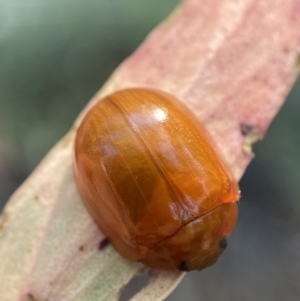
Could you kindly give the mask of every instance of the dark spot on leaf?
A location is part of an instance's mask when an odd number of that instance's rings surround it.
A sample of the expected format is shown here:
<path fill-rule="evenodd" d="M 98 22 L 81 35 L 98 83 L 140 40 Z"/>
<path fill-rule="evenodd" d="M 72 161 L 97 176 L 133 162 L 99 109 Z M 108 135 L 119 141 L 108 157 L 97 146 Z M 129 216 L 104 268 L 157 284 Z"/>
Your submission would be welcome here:
<path fill-rule="evenodd" d="M 99 244 L 98 250 L 99 248 L 99 250 L 103 250 L 107 247 L 109 243 L 108 239 L 104 238 L 106 239 L 103 239 Z"/>
<path fill-rule="evenodd" d="M 82 245 L 79 247 L 79 251 L 84 251 L 84 245 Z"/>
<path fill-rule="evenodd" d="M 26 301 L 38 301 L 38 300 L 34 298 L 34 296 L 30 293 L 29 292 L 26 296 Z"/>
<path fill-rule="evenodd" d="M 241 123 L 240 125 L 240 129 L 243 136 L 247 136 L 248 134 L 252 132 L 254 127 L 251 125 L 245 123 Z"/>
<path fill-rule="evenodd" d="M 177 267 L 178 270 L 183 271 L 189 271 L 189 266 L 187 262 L 186 261 L 182 261 Z"/>
<path fill-rule="evenodd" d="M 240 125 L 240 129 L 241 133 L 245 138 L 244 137 L 243 148 L 244 152 L 251 156 L 253 156 L 252 147 L 254 143 L 256 143 L 263 138 L 263 132 L 259 126 L 257 125 L 250 125 L 245 123 L 241 123 Z"/>

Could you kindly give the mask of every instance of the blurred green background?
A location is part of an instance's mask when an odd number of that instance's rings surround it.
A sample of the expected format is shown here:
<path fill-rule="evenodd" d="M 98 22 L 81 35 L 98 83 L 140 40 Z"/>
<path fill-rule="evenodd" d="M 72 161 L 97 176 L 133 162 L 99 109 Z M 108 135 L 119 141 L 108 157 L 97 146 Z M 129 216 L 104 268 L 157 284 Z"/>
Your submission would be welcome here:
<path fill-rule="evenodd" d="M 114 0 L 26 0 L 0 0 L 0 204 L 2 208 L 10 195 L 30 173 L 53 145 L 67 132 L 75 118 L 88 101 L 122 60 L 132 53 L 152 28 L 166 16 L 180 2 L 176 0 L 153 0 L 149 1 L 131 0 L 120 1 Z M 239 220 L 235 231 L 229 241 L 229 247 L 216 265 L 202 272 L 193 272 L 188 274 L 179 286 L 167 300 L 172 301 L 186 300 L 227 301 L 232 300 L 255 301 L 300 300 L 300 202 L 300 158 L 300 82 L 297 82 L 286 103 L 273 123 L 264 141 L 255 146 L 256 158 L 251 164 L 241 182 L 242 195 Z M 122 300 L 126 300 L 138 284 L 146 280 L 142 278 L 137 280 L 123 293 Z"/>

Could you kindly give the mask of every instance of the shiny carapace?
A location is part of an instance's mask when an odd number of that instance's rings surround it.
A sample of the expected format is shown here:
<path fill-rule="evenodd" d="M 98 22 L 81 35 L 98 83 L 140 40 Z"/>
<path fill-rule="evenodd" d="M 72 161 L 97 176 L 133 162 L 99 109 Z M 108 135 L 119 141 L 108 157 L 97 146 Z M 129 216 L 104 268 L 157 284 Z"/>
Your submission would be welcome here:
<path fill-rule="evenodd" d="M 122 90 L 105 97 L 94 105 L 86 115 L 77 130 L 75 145 L 74 167 L 77 186 L 86 207 L 102 231 L 121 255 L 133 261 L 140 261 L 153 268 L 165 270 L 177 269 L 187 271 L 196 269 L 200 270 L 214 263 L 227 245 L 226 239 L 233 229 L 237 218 L 237 201 L 239 197 L 239 189 L 228 168 L 218 153 L 207 131 L 193 113 L 180 101 L 171 95 L 161 91 L 135 88 Z"/>

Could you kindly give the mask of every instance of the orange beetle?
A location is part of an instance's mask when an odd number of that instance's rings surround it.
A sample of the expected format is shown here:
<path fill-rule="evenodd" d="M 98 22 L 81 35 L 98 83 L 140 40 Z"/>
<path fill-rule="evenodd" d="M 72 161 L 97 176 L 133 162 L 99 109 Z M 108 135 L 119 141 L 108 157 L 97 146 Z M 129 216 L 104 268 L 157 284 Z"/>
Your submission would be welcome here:
<path fill-rule="evenodd" d="M 118 91 L 106 97 L 93 106 L 83 120 L 77 132 L 75 144 L 75 177 L 79 191 L 88 210 L 100 228 L 120 254 L 133 261 L 141 261 L 152 268 L 164 270 L 177 269 L 187 271 L 196 269 L 200 270 L 214 263 L 227 245 L 226 237 L 231 233 L 236 222 L 238 210 L 236 202 L 239 198 L 239 189 L 230 172 L 218 154 L 206 130 L 188 108 L 170 94 L 155 90 L 137 88 Z"/>

